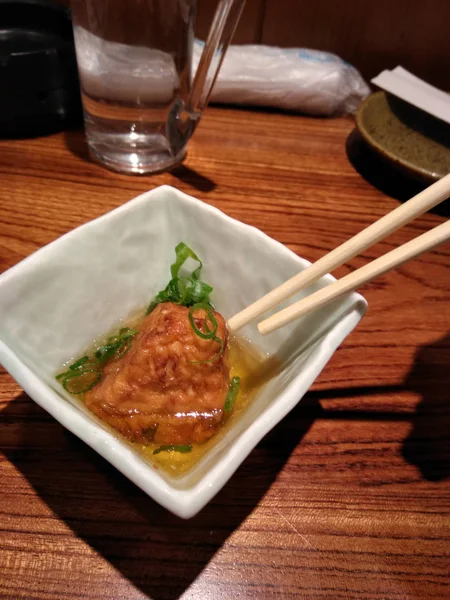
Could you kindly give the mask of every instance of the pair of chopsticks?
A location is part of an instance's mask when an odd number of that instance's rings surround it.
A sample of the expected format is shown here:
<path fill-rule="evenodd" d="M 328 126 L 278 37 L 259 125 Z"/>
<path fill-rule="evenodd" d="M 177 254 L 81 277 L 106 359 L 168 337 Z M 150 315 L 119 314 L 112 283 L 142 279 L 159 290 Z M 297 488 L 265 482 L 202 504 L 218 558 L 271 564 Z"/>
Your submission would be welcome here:
<path fill-rule="evenodd" d="M 336 268 L 440 203 L 450 196 L 450 174 L 448 174 L 353 237 L 317 261 L 309 267 L 229 319 L 228 326 L 231 331 L 237 331 L 266 312 Z M 265 335 L 320 307 L 321 307 L 371 281 L 377 277 L 403 264 L 409 260 L 450 240 L 450 220 L 440 225 L 393 250 L 379 258 L 267 318 L 258 324 L 258 329 L 261 334 Z"/>

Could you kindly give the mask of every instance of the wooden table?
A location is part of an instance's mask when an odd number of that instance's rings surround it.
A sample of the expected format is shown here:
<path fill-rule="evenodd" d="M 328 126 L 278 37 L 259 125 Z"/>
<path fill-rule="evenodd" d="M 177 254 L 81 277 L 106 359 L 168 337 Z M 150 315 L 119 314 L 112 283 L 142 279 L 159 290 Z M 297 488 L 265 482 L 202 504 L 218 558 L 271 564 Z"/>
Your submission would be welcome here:
<path fill-rule="evenodd" d="M 368 314 L 335 355 L 299 406 L 262 441 L 215 499 L 196 518 L 185 522 L 166 512 L 32 402 L 6 372 L 0 375 L 0 482 L 0 598 L 32 600 L 84 599 L 89 600 L 154 600 L 315 599 L 393 600 L 450 598 L 450 334 L 450 249 L 447 245 L 368 285 L 363 291 L 370 304 Z M 412 195 L 421 187 L 403 180 L 367 153 L 355 134 L 352 118 L 328 120 L 210 108 L 192 141 L 186 165 L 174 173 L 151 177 L 129 177 L 111 173 L 88 161 L 82 133 L 74 131 L 32 141 L 0 141 L 0 260 L 2 271 L 69 230 L 162 183 L 172 184 L 259 228 L 309 260 L 315 260 Z M 444 220 L 437 214 L 428 214 L 337 271 L 339 277 Z"/>

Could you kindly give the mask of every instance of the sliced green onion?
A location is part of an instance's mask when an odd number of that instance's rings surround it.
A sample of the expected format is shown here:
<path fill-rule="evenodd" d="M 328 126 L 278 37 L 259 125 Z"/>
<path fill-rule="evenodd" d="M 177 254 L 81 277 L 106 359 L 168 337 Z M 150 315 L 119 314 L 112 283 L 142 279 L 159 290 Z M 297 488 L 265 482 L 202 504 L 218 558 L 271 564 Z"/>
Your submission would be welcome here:
<path fill-rule="evenodd" d="M 90 360 L 88 356 L 83 356 L 83 357 L 79 359 L 69 366 L 69 369 L 73 371 L 73 370 L 77 370 L 83 365 Z"/>
<path fill-rule="evenodd" d="M 131 339 L 138 333 L 137 330 L 133 330 L 128 328 L 122 328 L 118 335 L 108 338 L 107 343 L 99 348 L 95 353 L 95 357 L 98 361 L 103 362 L 113 358 L 118 358 L 127 352 L 131 345 Z"/>
<path fill-rule="evenodd" d="M 139 331 L 125 327 L 120 330 L 118 334 L 108 338 L 107 343 L 98 349 L 95 353 L 94 357 L 84 356 L 79 359 L 69 366 L 69 370 L 57 375 L 56 380 L 60 381 L 65 389 L 73 394 L 79 394 L 89 390 L 100 381 L 102 374 L 101 369 L 108 360 L 120 358 L 130 349 L 132 339 Z"/>
<path fill-rule="evenodd" d="M 204 303 L 199 303 L 191 307 L 188 315 L 191 326 L 195 334 L 202 339 L 208 340 L 210 339 L 220 344 L 220 349 L 214 356 L 209 359 L 201 361 L 188 361 L 192 364 L 203 364 L 212 362 L 222 355 L 225 349 L 223 339 L 216 336 L 218 325 L 210 306 Z M 204 317 L 203 326 L 207 333 L 205 333 L 196 326 L 194 312 L 199 309 L 204 309 L 207 315 Z M 212 326 L 212 330 L 208 325 L 208 318 Z"/>
<path fill-rule="evenodd" d="M 135 336 L 138 332 L 137 330 L 128 328 L 129 327 L 123 327 L 125 328 L 121 328 L 118 334 L 109 338 L 108 337 L 107 343 L 112 344 L 112 343 L 116 343 L 118 344 Z"/>
<path fill-rule="evenodd" d="M 74 372 L 66 376 L 62 383 L 64 389 L 72 394 L 79 394 L 87 392 L 95 386 L 100 380 L 102 376 L 102 372 L 100 370 L 92 369 L 80 372 Z"/>
<path fill-rule="evenodd" d="M 198 257 L 192 249 L 188 247 L 185 243 L 181 242 L 175 248 L 176 257 L 176 261 L 170 267 L 172 278 L 177 278 L 180 270 L 182 266 L 188 258 L 192 258 L 194 260 L 199 263 L 198 268 L 192 272 L 191 276 L 194 279 L 199 279 L 202 267 L 202 263 Z"/>
<path fill-rule="evenodd" d="M 187 298 L 187 292 L 188 288 L 187 287 L 186 280 L 181 278 L 176 278 L 176 279 L 172 281 L 176 281 L 178 298 L 177 301 L 178 304 L 183 305 Z"/>
<path fill-rule="evenodd" d="M 87 356 L 83 356 L 83 357 L 79 359 L 73 363 L 69 366 L 69 370 L 59 374 L 55 377 L 58 380 L 62 379 L 69 375 L 72 375 L 74 371 L 79 371 L 82 366 L 84 371 L 88 365 L 85 364 L 90 362 L 92 360 Z"/>
<path fill-rule="evenodd" d="M 199 303 L 204 303 L 211 307 L 210 294 L 213 290 L 211 286 L 200 280 L 200 276 L 202 267 L 202 263 L 194 251 L 181 241 L 175 249 L 176 255 L 176 260 L 170 267 L 172 278 L 164 289 L 159 292 L 147 308 L 146 315 L 150 314 L 158 304 L 165 302 L 172 302 L 184 306 L 189 307 Z M 200 264 L 188 277 L 181 277 L 179 274 L 182 266 L 188 258 L 191 258 Z"/>
<path fill-rule="evenodd" d="M 126 327 L 119 329 L 119 336 L 130 335 L 134 336 L 135 335 L 139 332 L 138 331 L 134 329 L 131 329 L 127 327 Z"/>
<path fill-rule="evenodd" d="M 240 377 L 233 377 L 230 382 L 228 392 L 225 400 L 224 407 L 224 412 L 231 412 L 236 400 L 240 387 Z"/>
<path fill-rule="evenodd" d="M 202 303 L 206 303 L 211 306 L 209 295 L 213 291 L 213 287 L 198 279 L 191 278 L 187 278 L 188 284 L 188 295 L 190 304 Z"/>
<path fill-rule="evenodd" d="M 102 362 L 107 360 L 113 356 L 117 348 L 117 343 L 112 343 L 114 344 L 107 344 L 97 349 L 95 353 L 95 357 L 98 361 Z"/>
<path fill-rule="evenodd" d="M 54 378 L 57 380 L 59 380 L 66 377 L 66 376 L 71 374 L 73 372 L 69 371 L 67 371 L 59 374 Z"/>
<path fill-rule="evenodd" d="M 215 318 L 209 305 L 202 303 L 198 303 L 190 308 L 188 317 L 192 328 L 195 334 L 202 339 L 208 340 L 209 339 L 214 339 L 218 326 L 217 320 Z M 197 327 L 195 323 L 195 319 L 194 315 L 195 311 L 204 309 L 206 313 L 203 323 L 206 332 L 204 332 Z M 212 326 L 212 330 L 208 326 L 208 318 Z"/>
<path fill-rule="evenodd" d="M 186 453 L 191 452 L 193 446 L 189 445 L 163 445 L 153 451 L 154 455 L 158 454 L 161 452 L 173 452 Z"/>
<path fill-rule="evenodd" d="M 145 315 L 148 316 L 155 308 L 159 303 L 163 302 L 164 301 L 159 301 L 156 299 L 158 297 L 155 297 L 155 299 L 150 303 L 146 310 L 146 311 Z"/>

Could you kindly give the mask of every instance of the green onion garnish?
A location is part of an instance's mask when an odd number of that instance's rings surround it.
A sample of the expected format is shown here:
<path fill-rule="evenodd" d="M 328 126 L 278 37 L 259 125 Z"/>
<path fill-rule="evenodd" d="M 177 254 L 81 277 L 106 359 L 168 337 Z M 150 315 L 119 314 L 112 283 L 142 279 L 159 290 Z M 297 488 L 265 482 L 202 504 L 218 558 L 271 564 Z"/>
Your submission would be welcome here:
<path fill-rule="evenodd" d="M 73 372 L 65 377 L 62 383 L 64 389 L 72 394 L 79 394 L 87 392 L 95 386 L 100 380 L 102 376 L 102 372 L 100 370 L 90 369 L 79 372 Z"/>
<path fill-rule="evenodd" d="M 213 288 L 204 282 L 200 280 L 200 276 L 202 267 L 202 263 L 196 254 L 185 243 L 181 242 L 175 247 L 176 259 L 170 268 L 172 278 L 164 289 L 157 294 L 147 309 L 146 314 L 150 314 L 158 304 L 165 302 L 172 302 L 184 306 L 189 307 L 199 303 L 204 303 L 211 306 L 210 297 Z M 195 260 L 199 265 L 188 277 L 182 277 L 179 275 L 181 268 L 188 258 Z"/>
<path fill-rule="evenodd" d="M 61 382 L 65 390 L 73 394 L 81 394 L 93 388 L 100 380 L 102 376 L 102 366 L 110 360 L 118 358 L 122 356 L 130 349 L 132 339 L 138 332 L 136 330 L 125 327 L 120 329 L 118 334 L 108 338 L 107 343 L 95 351 L 94 357 L 84 356 L 77 360 L 69 366 L 69 370 L 61 373 L 56 376 L 56 380 L 62 380 Z"/>
<path fill-rule="evenodd" d="M 192 328 L 195 334 L 199 337 L 206 340 L 214 339 L 218 326 L 217 320 L 215 318 L 209 305 L 202 303 L 198 303 L 190 308 L 188 317 Z M 198 328 L 195 323 L 194 312 L 201 309 L 205 310 L 206 314 L 204 318 L 203 324 L 206 331 L 204 332 Z M 211 324 L 213 328 L 209 328 L 208 323 L 208 319 Z"/>
<path fill-rule="evenodd" d="M 191 277 L 194 279 L 198 280 L 200 276 L 202 266 L 203 266 L 201 261 L 192 249 L 188 247 L 185 243 L 181 242 L 175 248 L 176 257 L 176 261 L 170 267 L 172 278 L 178 277 L 179 272 L 182 266 L 188 258 L 192 258 L 194 260 L 199 263 L 198 268 L 192 272 Z"/>
<path fill-rule="evenodd" d="M 223 339 L 216 336 L 218 325 L 211 308 L 207 303 L 198 303 L 191 307 L 188 315 L 191 326 L 195 334 L 202 339 L 208 340 L 211 339 L 220 344 L 220 349 L 212 358 L 202 361 L 191 361 L 191 364 L 200 364 L 212 362 L 218 358 L 224 351 L 224 344 Z M 195 322 L 194 312 L 200 309 L 205 310 L 206 314 L 203 321 L 203 325 L 205 332 L 198 328 Z M 212 326 L 212 328 L 209 327 L 208 320 Z"/>
<path fill-rule="evenodd" d="M 203 264 L 194 251 L 181 241 L 175 248 L 176 259 L 170 268 L 172 278 L 164 289 L 157 294 L 147 309 L 146 314 L 150 314 L 159 303 L 170 302 L 191 308 L 189 315 L 190 323 L 195 334 L 202 339 L 211 339 L 220 344 L 220 349 L 211 359 L 203 361 L 192 361 L 191 365 L 211 362 L 217 359 L 224 351 L 224 341 L 216 335 L 218 324 L 212 312 L 210 295 L 213 290 L 211 286 L 200 280 L 201 271 Z M 195 260 L 199 265 L 188 277 L 180 277 L 180 269 L 189 257 Z M 204 309 L 206 313 L 201 330 L 195 325 L 194 311 L 198 309 Z"/>
<path fill-rule="evenodd" d="M 163 445 L 153 451 L 154 455 L 158 454 L 161 452 L 173 452 L 186 453 L 191 452 L 193 446 L 189 445 Z"/>
<path fill-rule="evenodd" d="M 92 361 L 88 356 L 84 356 L 73 363 L 69 366 L 69 370 L 58 374 L 55 378 L 58 380 L 68 377 L 77 376 L 80 374 L 80 371 L 86 371 L 90 367 L 94 366 L 98 363 L 96 361 Z"/>
<path fill-rule="evenodd" d="M 240 377 L 233 377 L 230 382 L 230 383 L 224 406 L 224 412 L 231 412 L 239 392 L 240 386 Z"/>
<path fill-rule="evenodd" d="M 71 365 L 70 364 L 69 368 L 71 371 L 77 370 L 87 362 L 90 360 L 88 356 L 84 356 L 76 361 Z"/>
<path fill-rule="evenodd" d="M 95 357 L 98 361 L 102 362 L 107 360 L 111 358 L 114 355 L 117 348 L 115 344 L 106 344 L 98 349 L 95 353 Z"/>
<path fill-rule="evenodd" d="M 95 353 L 95 359 L 101 362 L 104 362 L 113 358 L 118 358 L 127 352 L 131 344 L 131 339 L 137 334 L 137 330 L 133 330 L 128 328 L 122 328 L 117 335 L 109 337 L 105 345 L 97 349 Z"/>

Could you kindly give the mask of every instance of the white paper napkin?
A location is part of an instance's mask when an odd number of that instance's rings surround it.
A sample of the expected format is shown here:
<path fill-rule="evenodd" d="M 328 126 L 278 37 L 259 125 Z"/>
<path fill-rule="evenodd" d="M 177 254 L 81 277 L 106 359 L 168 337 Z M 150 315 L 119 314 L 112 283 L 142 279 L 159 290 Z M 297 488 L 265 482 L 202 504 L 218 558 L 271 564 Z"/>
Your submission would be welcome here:
<path fill-rule="evenodd" d="M 385 70 L 371 80 L 372 83 L 413 105 L 442 120 L 450 124 L 450 95 L 439 89 L 429 84 L 412 74 L 402 67 L 398 66 L 393 71 Z"/>

